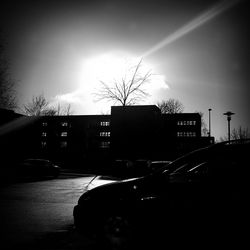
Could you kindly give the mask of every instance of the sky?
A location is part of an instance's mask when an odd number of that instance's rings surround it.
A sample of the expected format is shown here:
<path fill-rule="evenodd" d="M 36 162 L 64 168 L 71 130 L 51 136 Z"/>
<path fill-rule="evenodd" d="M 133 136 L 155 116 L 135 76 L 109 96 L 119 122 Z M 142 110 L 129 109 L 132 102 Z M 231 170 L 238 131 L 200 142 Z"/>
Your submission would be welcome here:
<path fill-rule="evenodd" d="M 19 108 L 31 101 L 32 97 L 42 94 L 54 105 L 58 103 L 65 104 L 70 103 L 74 114 L 107 114 L 113 102 L 97 101 L 94 94 L 100 87 L 100 80 L 111 82 L 124 76 L 126 70 L 142 58 L 142 74 L 150 70 L 153 74 L 151 81 L 145 85 L 145 89 L 149 94 L 148 98 L 137 104 L 153 104 L 171 98 L 178 99 L 185 107 L 184 112 L 202 112 L 204 120 L 208 124 L 208 109 L 212 109 L 211 114 L 211 135 L 218 139 L 227 135 L 227 123 L 226 116 L 222 114 L 228 111 L 234 112 L 231 122 L 231 129 L 241 127 L 250 129 L 249 104 L 250 89 L 249 84 L 249 2 L 243 0 L 209 1 L 191 0 L 187 1 L 179 0 L 118 0 L 46 1 L 1 1 L 1 8 L 0 27 L 6 43 L 6 52 L 10 66 L 11 77 L 16 83 Z"/>

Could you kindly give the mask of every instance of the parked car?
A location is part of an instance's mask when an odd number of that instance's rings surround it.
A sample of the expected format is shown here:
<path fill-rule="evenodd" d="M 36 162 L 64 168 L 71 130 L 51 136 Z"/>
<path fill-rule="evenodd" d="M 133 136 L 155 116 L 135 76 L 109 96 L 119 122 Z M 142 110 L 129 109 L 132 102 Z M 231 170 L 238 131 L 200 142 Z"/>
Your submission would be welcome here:
<path fill-rule="evenodd" d="M 164 168 L 142 177 L 119 181 L 92 189 L 81 195 L 73 212 L 75 228 L 89 233 L 93 232 L 104 237 L 109 242 L 136 242 L 140 244 L 151 239 L 161 238 L 166 243 L 174 240 L 176 235 L 183 240 L 186 235 L 189 240 L 195 240 L 200 237 L 204 237 L 204 241 L 209 241 L 218 234 L 222 237 L 223 232 L 228 232 L 227 237 L 233 233 L 234 237 L 241 228 L 244 217 L 248 212 L 247 208 L 249 193 L 249 161 L 250 145 L 249 140 L 220 143 L 194 151 L 171 162 Z"/>
<path fill-rule="evenodd" d="M 50 177 L 57 178 L 60 173 L 60 167 L 52 162 L 46 159 L 25 159 L 25 160 L 18 164 L 16 168 L 16 170 L 18 177 Z"/>
<path fill-rule="evenodd" d="M 125 179 L 142 176 L 149 173 L 151 170 L 150 166 L 151 162 L 150 160 L 144 159 L 129 160 L 127 159 L 118 159 L 113 162 L 113 174 L 122 178 Z"/>
<path fill-rule="evenodd" d="M 112 168 L 113 175 L 122 177 L 126 177 L 130 172 L 133 166 L 133 162 L 131 160 L 125 159 L 117 159 L 112 162 L 111 170 Z"/>
<path fill-rule="evenodd" d="M 155 161 L 152 161 L 149 165 L 150 172 L 151 171 L 155 171 L 160 169 L 163 168 L 165 169 L 167 166 L 171 161 L 163 160 L 159 160 Z"/>

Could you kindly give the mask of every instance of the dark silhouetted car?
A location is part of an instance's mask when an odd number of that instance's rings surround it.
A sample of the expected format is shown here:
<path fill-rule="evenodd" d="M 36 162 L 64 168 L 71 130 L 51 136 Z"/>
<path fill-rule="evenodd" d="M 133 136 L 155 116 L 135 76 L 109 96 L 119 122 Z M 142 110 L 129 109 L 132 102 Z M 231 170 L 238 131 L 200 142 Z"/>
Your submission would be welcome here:
<path fill-rule="evenodd" d="M 83 193 L 73 211 L 75 227 L 88 233 L 95 233 L 102 236 L 110 242 L 135 242 L 141 244 L 153 239 L 153 245 L 159 238 L 166 244 L 176 240 L 176 244 L 190 240 L 193 244 L 197 238 L 202 239 L 206 242 L 217 239 L 225 239 L 222 237 L 235 237 L 238 232 L 242 230 L 245 218 L 248 213 L 249 185 L 249 159 L 250 147 L 249 140 L 219 143 L 194 151 L 171 162 L 164 168 L 142 177 L 119 181 L 98 187 Z"/>
<path fill-rule="evenodd" d="M 160 169 L 162 168 L 166 168 L 167 166 L 171 161 L 162 160 L 160 161 L 153 161 L 149 164 L 149 168 L 151 171 L 155 171 Z"/>
<path fill-rule="evenodd" d="M 56 165 L 50 161 L 45 159 L 26 159 L 18 165 L 16 169 L 18 177 L 50 177 L 57 178 L 60 173 L 60 167 Z"/>

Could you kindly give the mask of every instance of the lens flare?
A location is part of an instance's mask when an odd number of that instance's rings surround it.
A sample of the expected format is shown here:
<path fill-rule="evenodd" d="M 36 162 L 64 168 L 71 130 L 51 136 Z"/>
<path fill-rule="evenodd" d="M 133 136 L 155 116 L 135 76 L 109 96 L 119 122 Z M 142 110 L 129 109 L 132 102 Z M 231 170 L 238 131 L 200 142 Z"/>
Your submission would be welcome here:
<path fill-rule="evenodd" d="M 6 135 L 7 134 L 16 130 L 18 130 L 22 128 L 27 126 L 36 120 L 40 118 L 37 116 L 28 117 L 24 116 L 25 117 L 21 117 L 0 126 L 0 136 Z"/>
<path fill-rule="evenodd" d="M 166 46 L 181 38 L 189 33 L 194 30 L 203 25 L 228 9 L 232 7 L 238 3 L 242 1 L 243 0 L 225 0 L 218 3 L 203 13 L 196 17 L 173 33 L 167 36 L 161 41 L 142 54 L 141 57 L 144 58 L 156 52 Z"/>

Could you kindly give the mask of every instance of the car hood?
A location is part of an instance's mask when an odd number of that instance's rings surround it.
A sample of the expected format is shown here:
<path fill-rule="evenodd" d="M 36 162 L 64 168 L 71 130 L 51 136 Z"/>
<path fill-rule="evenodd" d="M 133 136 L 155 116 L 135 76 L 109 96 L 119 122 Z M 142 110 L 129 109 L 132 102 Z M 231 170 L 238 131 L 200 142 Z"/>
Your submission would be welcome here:
<path fill-rule="evenodd" d="M 146 176 L 129 179 L 116 181 L 106 184 L 95 187 L 89 190 L 82 195 L 79 200 L 78 205 L 87 200 L 96 200 L 100 201 L 104 200 L 105 202 L 109 201 L 129 199 L 136 199 L 152 192 L 152 187 L 156 187 L 156 183 L 154 179 L 149 175 L 150 176 Z"/>
<path fill-rule="evenodd" d="M 121 181 L 119 179 L 105 176 L 101 176 L 95 175 L 97 176 L 93 176 L 93 178 L 86 184 L 85 184 L 84 188 L 85 192 L 88 191 L 89 191 L 96 188 L 97 187 L 112 183 Z"/>

